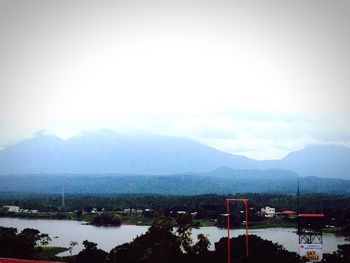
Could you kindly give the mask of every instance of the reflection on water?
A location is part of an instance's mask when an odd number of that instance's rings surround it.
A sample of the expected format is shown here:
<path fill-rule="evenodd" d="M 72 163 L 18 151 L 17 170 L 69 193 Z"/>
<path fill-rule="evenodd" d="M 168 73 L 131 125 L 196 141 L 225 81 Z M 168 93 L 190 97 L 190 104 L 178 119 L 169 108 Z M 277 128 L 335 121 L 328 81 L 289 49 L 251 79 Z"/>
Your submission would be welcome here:
<path fill-rule="evenodd" d="M 20 231 L 25 228 L 34 228 L 39 230 L 40 232 L 49 234 L 52 239 L 51 246 L 58 246 L 69 247 L 70 241 L 76 241 L 80 244 L 73 249 L 73 254 L 77 253 L 83 248 L 82 241 L 87 240 L 97 243 L 98 247 L 108 252 L 117 245 L 132 241 L 136 237 L 146 232 L 148 228 L 147 226 L 123 225 L 119 227 L 99 227 L 83 224 L 79 221 L 61 220 L 40 220 L 13 218 L 0 218 L 0 226 L 9 227 L 15 227 Z M 250 234 L 254 234 L 266 239 L 282 245 L 288 250 L 297 252 L 298 246 L 298 237 L 293 228 L 270 228 L 266 229 L 254 229 L 249 231 Z M 196 238 L 199 233 L 207 234 L 211 244 L 211 249 L 214 249 L 214 243 L 223 237 L 227 237 L 227 230 L 214 227 L 204 227 L 192 230 L 193 241 L 196 241 Z M 342 236 L 338 236 L 334 234 L 325 233 L 323 237 L 324 249 L 326 253 L 336 251 L 337 245 L 347 243 Z M 241 229 L 239 230 L 235 229 L 231 231 L 231 236 L 235 236 L 245 234 L 245 230 Z"/>

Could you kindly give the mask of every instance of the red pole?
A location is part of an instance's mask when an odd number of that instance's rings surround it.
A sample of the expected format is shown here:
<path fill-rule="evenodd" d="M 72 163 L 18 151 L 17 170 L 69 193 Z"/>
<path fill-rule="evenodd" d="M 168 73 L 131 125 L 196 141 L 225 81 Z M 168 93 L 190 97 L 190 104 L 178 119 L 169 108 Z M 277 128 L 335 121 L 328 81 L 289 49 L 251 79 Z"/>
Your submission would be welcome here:
<path fill-rule="evenodd" d="M 227 255 L 227 262 L 230 263 L 230 214 L 229 201 L 230 200 L 226 199 L 227 211 L 227 226 L 228 232 L 227 236 L 228 234 L 227 247 L 228 250 Z"/>
<path fill-rule="evenodd" d="M 227 246 L 228 251 L 227 254 L 227 262 L 230 263 L 231 263 L 230 259 L 231 255 L 230 246 L 230 211 L 229 202 L 232 201 L 236 201 L 243 202 L 245 207 L 246 234 L 246 256 L 249 256 L 249 247 L 248 238 L 249 240 L 248 233 L 248 199 L 232 199 L 228 198 L 226 199 L 227 211 L 227 226 L 228 232 L 227 237 L 228 235 Z"/>
<path fill-rule="evenodd" d="M 248 200 L 246 200 L 245 202 L 244 200 L 245 207 L 246 223 L 246 256 L 249 256 L 248 238 Z"/>

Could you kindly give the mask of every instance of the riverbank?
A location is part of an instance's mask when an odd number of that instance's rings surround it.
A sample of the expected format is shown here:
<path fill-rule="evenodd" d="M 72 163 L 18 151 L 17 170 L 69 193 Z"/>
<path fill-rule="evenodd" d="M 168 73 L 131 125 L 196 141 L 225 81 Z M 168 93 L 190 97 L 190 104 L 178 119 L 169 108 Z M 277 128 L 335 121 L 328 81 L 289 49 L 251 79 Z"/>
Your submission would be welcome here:
<path fill-rule="evenodd" d="M 69 251 L 69 248 L 63 247 L 47 246 L 43 246 L 42 249 L 43 249 L 41 253 L 39 254 L 38 258 L 41 260 L 57 260 L 61 258 L 57 256 L 57 255 L 64 252 Z"/>

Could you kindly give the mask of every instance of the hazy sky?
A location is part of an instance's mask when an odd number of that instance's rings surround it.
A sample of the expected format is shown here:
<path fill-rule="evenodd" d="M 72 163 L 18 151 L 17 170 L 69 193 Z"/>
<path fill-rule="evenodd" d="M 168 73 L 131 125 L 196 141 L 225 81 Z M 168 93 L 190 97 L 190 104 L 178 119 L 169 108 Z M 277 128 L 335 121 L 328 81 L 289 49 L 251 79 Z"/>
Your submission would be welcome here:
<path fill-rule="evenodd" d="M 290 151 L 300 149 L 308 144 L 331 143 L 350 146 L 350 1 L 329 0 L 251 1 L 196 0 L 124 1 L 0 0 L 0 148 L 28 137 L 40 128 L 66 139 L 83 130 L 106 128 L 117 131 L 139 131 L 156 134 L 165 134 L 192 138 L 222 150 L 258 159 L 281 158 Z"/>

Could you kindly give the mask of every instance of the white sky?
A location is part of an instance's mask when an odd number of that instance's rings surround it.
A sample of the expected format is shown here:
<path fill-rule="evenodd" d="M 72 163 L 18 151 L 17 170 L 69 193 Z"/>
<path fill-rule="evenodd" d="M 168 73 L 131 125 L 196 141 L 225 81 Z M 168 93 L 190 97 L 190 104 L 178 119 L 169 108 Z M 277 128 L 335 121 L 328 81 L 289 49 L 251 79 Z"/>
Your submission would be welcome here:
<path fill-rule="evenodd" d="M 284 157 L 290 151 L 300 149 L 309 144 L 330 143 L 350 146 L 349 90 L 350 86 L 350 1 L 275 0 L 205 1 L 194 0 L 124 1 L 32 1 L 0 0 L 0 148 L 28 137 L 37 130 L 44 129 L 63 138 L 72 136 L 80 131 L 105 128 L 121 132 L 138 131 L 192 138 L 222 150 L 258 159 L 272 159 Z"/>

